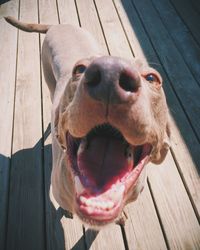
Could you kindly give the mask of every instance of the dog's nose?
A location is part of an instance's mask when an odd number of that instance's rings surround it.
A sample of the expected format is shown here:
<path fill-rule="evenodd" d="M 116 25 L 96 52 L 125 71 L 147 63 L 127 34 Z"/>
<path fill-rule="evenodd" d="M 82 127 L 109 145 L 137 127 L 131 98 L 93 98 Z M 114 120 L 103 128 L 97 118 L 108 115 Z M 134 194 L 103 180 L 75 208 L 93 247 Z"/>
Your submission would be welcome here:
<path fill-rule="evenodd" d="M 141 86 L 141 82 L 139 74 L 135 68 L 128 62 L 120 58 L 108 56 L 104 57 L 101 57 L 94 60 L 87 69 L 85 73 L 84 83 L 87 91 L 92 98 L 96 100 L 101 101 L 107 104 L 117 104 L 126 102 L 132 98 L 136 98 L 139 94 L 139 90 Z"/>

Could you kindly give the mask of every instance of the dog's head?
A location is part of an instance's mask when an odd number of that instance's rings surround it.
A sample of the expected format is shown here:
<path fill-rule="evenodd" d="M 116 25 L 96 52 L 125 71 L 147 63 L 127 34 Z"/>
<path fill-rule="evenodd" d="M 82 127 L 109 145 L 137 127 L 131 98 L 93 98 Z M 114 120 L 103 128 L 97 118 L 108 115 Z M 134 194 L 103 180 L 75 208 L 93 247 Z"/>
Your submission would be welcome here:
<path fill-rule="evenodd" d="M 55 120 L 55 128 L 57 139 L 60 145 L 66 152 L 66 167 L 70 180 L 66 180 L 66 185 L 73 185 L 71 198 L 68 202 L 73 205 L 75 211 L 83 221 L 94 226 L 100 226 L 112 222 L 118 218 L 125 204 L 136 199 L 142 188 L 145 165 L 150 161 L 159 165 L 164 159 L 169 147 L 168 110 L 164 93 L 162 87 L 162 79 L 157 71 L 136 61 L 131 62 L 115 57 L 107 56 L 81 60 L 74 65 L 71 76 L 60 101 Z"/>

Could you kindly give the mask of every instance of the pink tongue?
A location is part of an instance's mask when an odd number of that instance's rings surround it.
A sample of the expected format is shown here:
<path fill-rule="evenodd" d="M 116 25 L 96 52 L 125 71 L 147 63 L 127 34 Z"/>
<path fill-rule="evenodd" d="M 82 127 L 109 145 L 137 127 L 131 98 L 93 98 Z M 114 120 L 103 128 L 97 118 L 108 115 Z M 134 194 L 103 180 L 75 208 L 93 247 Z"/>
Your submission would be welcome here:
<path fill-rule="evenodd" d="M 84 178 L 80 178 L 85 180 L 83 184 L 95 188 L 101 188 L 106 186 L 106 189 L 111 187 L 110 186 L 114 183 L 129 171 L 131 171 L 133 165 L 133 161 L 128 161 L 125 155 L 125 145 L 118 139 L 110 137 L 101 137 L 97 136 L 92 139 L 89 143 L 89 147 L 85 149 L 80 153 L 78 154 L 77 159 L 78 167 L 80 171 Z"/>

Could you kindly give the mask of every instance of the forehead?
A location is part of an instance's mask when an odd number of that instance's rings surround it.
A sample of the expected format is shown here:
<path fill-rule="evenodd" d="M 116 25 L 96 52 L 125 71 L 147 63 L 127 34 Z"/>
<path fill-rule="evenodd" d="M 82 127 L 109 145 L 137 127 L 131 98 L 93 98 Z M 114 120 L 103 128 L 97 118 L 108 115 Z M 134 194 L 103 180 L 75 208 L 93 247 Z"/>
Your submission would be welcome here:
<path fill-rule="evenodd" d="M 158 75 L 159 78 L 162 79 L 160 75 L 157 70 L 151 67 L 145 62 L 137 58 L 133 58 L 132 60 L 122 59 L 128 62 L 131 66 L 137 69 L 140 74 L 144 75 L 150 73 Z M 83 58 L 79 60 L 75 63 L 74 68 L 80 65 L 89 66 L 89 64 L 90 64 L 98 58 L 102 57 L 106 57 L 101 55 L 96 55 L 96 56 L 85 58 Z"/>
<path fill-rule="evenodd" d="M 77 61 L 74 66 L 75 67 L 82 64 L 86 66 L 88 65 L 97 58 L 101 56 L 92 56 L 94 57 L 83 58 Z"/>

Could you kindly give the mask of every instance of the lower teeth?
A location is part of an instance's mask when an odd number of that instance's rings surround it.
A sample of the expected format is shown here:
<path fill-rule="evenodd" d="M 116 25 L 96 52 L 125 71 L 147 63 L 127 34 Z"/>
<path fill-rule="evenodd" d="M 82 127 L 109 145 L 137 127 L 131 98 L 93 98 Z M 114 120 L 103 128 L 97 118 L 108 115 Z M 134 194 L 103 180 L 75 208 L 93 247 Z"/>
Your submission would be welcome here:
<path fill-rule="evenodd" d="M 79 196 L 81 197 L 79 198 L 82 203 L 87 206 L 94 207 L 92 208 L 105 209 L 110 209 L 114 207 L 114 202 L 110 201 L 99 201 L 95 199 L 88 199 L 83 196 Z"/>

